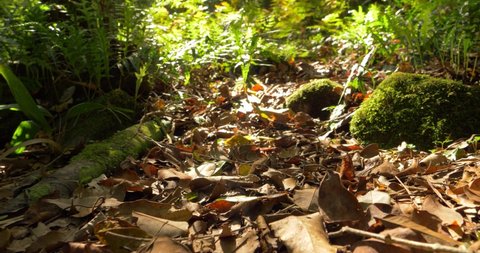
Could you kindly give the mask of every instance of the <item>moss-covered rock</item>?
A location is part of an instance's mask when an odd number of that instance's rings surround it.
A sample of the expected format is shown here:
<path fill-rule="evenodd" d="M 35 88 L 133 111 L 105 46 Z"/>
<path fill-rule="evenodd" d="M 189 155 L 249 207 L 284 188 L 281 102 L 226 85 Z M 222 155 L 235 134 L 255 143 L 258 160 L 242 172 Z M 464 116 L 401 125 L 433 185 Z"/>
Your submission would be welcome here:
<path fill-rule="evenodd" d="M 307 113 L 313 117 L 320 118 L 321 120 L 325 120 L 329 118 L 329 112 L 324 110 L 326 108 L 337 104 L 341 95 L 343 87 L 337 83 L 327 79 L 317 79 L 303 85 L 288 97 L 286 103 L 288 108 L 295 112 L 299 112 L 301 111 Z"/>
<path fill-rule="evenodd" d="M 430 77 L 425 75 L 400 73 L 395 73 L 381 83 L 368 100 L 364 101 L 351 120 L 350 130 L 352 135 L 365 143 L 378 143 L 387 148 L 394 147 L 404 141 L 411 143 L 422 149 L 432 148 L 436 143 L 444 141 L 449 138 L 456 139 L 480 132 L 480 87 L 467 86 L 455 81 Z"/>

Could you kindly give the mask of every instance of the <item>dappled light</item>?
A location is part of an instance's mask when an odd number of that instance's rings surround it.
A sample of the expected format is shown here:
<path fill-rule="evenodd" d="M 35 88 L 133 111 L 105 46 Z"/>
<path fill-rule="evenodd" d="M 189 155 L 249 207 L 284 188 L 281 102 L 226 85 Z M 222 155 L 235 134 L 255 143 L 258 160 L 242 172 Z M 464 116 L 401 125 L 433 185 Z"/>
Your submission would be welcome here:
<path fill-rule="evenodd" d="M 0 6 L 0 252 L 109 252 L 301 252 L 426 252 L 471 253 L 480 251 L 480 40 L 480 1 L 452 1 L 264 0 L 145 0 L 10 0 Z"/>

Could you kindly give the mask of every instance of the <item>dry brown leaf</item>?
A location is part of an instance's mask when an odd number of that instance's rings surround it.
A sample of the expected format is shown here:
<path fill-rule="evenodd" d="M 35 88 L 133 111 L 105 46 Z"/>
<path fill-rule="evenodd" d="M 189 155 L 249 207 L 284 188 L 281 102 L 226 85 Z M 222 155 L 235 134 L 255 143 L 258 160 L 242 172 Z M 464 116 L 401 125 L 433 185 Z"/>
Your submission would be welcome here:
<path fill-rule="evenodd" d="M 106 245 L 92 243 L 74 242 L 70 242 L 63 247 L 62 250 L 63 253 L 86 253 L 84 252 L 93 253 L 111 253 L 111 251 L 104 246 Z"/>
<path fill-rule="evenodd" d="M 150 242 L 153 238 L 144 231 L 138 228 L 134 227 L 125 227 L 121 228 L 116 228 L 108 230 L 105 234 L 105 240 L 109 248 L 116 252 L 124 252 L 126 250 L 131 252 L 139 248 L 142 244 L 146 244 Z"/>
<path fill-rule="evenodd" d="M 364 216 L 363 210 L 356 197 L 346 189 L 345 189 L 340 180 L 339 175 L 335 172 L 328 169 L 319 187 L 318 200 L 318 204 L 320 212 L 325 215 L 325 221 L 330 222 L 348 221 L 361 220 Z"/>
<path fill-rule="evenodd" d="M 290 216 L 280 220 L 271 223 L 270 225 L 275 234 L 286 246 L 289 252 L 296 253 L 303 253 L 305 252 L 316 253 L 337 252 L 335 248 L 329 243 L 327 234 L 323 225 L 322 215 L 318 213 L 302 216 Z"/>
<path fill-rule="evenodd" d="M 441 234 L 426 227 L 418 224 L 408 218 L 403 216 L 390 215 L 380 219 L 383 221 L 385 221 L 393 224 L 412 229 L 413 230 L 429 235 L 442 240 L 448 243 L 455 245 L 459 245 L 460 243 L 447 236 L 448 235 Z"/>
<path fill-rule="evenodd" d="M 375 175 L 377 174 L 388 178 L 392 177 L 398 174 L 399 174 L 399 172 L 396 166 L 392 163 L 386 159 L 385 159 L 383 163 L 376 167 L 372 169 L 371 173 L 369 174 Z"/>
<path fill-rule="evenodd" d="M 440 170 L 442 170 L 448 167 L 449 160 L 442 154 L 440 153 L 434 153 L 429 155 L 420 161 L 419 165 L 422 170 L 423 170 L 424 174 L 429 174 L 434 173 Z"/>
<path fill-rule="evenodd" d="M 354 171 L 352 160 L 349 154 L 347 152 L 342 158 L 342 162 L 340 167 L 338 170 L 340 174 L 340 177 L 346 179 L 350 181 L 353 181 L 355 177 L 355 169 Z"/>
<path fill-rule="evenodd" d="M 439 153 L 434 153 L 427 156 L 420 161 L 419 165 L 425 168 L 432 166 L 436 166 L 446 164 L 449 162 L 447 158 L 443 154 Z"/>
<path fill-rule="evenodd" d="M 359 154 L 364 158 L 367 159 L 371 158 L 380 154 L 379 149 L 379 145 L 375 143 L 373 143 L 368 145 L 361 150 Z"/>
<path fill-rule="evenodd" d="M 10 242 L 10 241 L 12 238 L 12 237 L 11 233 L 9 229 L 5 229 L 1 228 L 0 231 L 0 250 L 2 250 L 6 248 Z"/>
<path fill-rule="evenodd" d="M 175 221 L 159 218 L 152 216 L 139 212 L 134 211 L 131 215 L 137 219 L 136 225 L 144 231 L 153 236 L 166 236 L 170 237 L 185 236 L 188 232 L 188 223 L 183 221 Z"/>
<path fill-rule="evenodd" d="M 290 191 L 294 189 L 295 189 L 295 188 L 297 184 L 297 182 L 295 178 L 289 177 L 291 178 L 286 178 L 282 180 L 283 188 L 284 189 L 288 191 Z"/>
<path fill-rule="evenodd" d="M 478 203 L 480 203 L 480 178 L 476 178 L 469 183 L 468 186 L 464 186 L 464 188 L 463 188 L 465 193 L 468 197 L 469 199 Z"/>
<path fill-rule="evenodd" d="M 142 199 L 134 201 L 128 202 L 123 203 L 118 206 L 118 211 L 119 215 L 130 216 L 134 210 L 135 211 L 147 214 L 153 216 L 165 219 L 177 221 L 188 221 L 192 215 L 190 211 L 184 208 L 180 209 L 175 208 L 172 204 L 161 203 Z"/>
<path fill-rule="evenodd" d="M 438 200 L 432 195 L 428 195 L 425 199 L 422 205 L 423 210 L 424 210 L 436 216 L 441 219 L 443 224 L 448 225 L 452 225 L 456 224 L 461 226 L 463 223 L 463 218 L 459 213 L 452 209 L 444 206 L 438 202 Z"/>
<path fill-rule="evenodd" d="M 31 253 L 38 252 L 42 250 L 44 250 L 47 252 L 51 252 L 55 249 L 61 247 L 64 243 L 73 239 L 69 234 L 68 232 L 62 231 L 52 231 L 50 232 L 37 238 L 37 240 L 30 245 L 26 250 L 25 252 L 27 253 Z"/>
<path fill-rule="evenodd" d="M 383 253 L 387 252 L 402 253 L 411 253 L 412 251 L 393 245 L 384 243 L 384 242 L 378 240 L 372 239 L 367 239 L 369 240 L 364 240 L 356 243 L 352 245 L 353 251 L 353 253 Z"/>
<path fill-rule="evenodd" d="M 191 251 L 186 247 L 178 243 L 167 237 L 158 237 L 154 239 L 153 238 L 153 243 L 152 243 L 140 248 L 138 251 L 140 253 L 166 253 L 164 252 L 173 253 L 190 253 Z"/>
<path fill-rule="evenodd" d="M 295 190 L 293 194 L 293 202 L 304 211 L 314 212 L 318 211 L 318 200 L 317 202 L 318 196 L 318 188 L 308 188 L 306 189 Z"/>

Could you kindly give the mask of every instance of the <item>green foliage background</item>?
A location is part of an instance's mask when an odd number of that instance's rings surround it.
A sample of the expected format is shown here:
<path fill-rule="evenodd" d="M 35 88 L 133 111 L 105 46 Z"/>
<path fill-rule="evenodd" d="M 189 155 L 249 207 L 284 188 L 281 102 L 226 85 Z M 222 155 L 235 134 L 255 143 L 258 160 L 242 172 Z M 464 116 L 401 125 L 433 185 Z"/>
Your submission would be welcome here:
<path fill-rule="evenodd" d="M 456 79 L 469 83 L 478 82 L 478 72 L 480 12 L 480 1 L 440 0 L 436 1 L 396 0 L 389 1 L 327 0 L 263 0 L 259 1 L 247 0 L 120 0 L 12 0 L 0 5 L 0 62 L 9 66 L 35 100 L 51 111 L 62 99 L 62 95 L 73 86 L 76 90 L 73 96 L 73 105 L 88 101 L 113 89 L 120 88 L 135 96 L 135 100 L 154 89 L 192 83 L 192 76 L 207 71 L 211 77 L 223 73 L 248 86 L 253 66 L 275 64 L 281 62 L 293 63 L 300 58 L 325 62 L 337 58 L 354 59 L 362 68 L 354 68 L 347 84 L 362 90 L 361 74 L 372 66 L 383 66 L 382 71 L 389 71 L 400 63 L 407 63 L 417 69 L 434 60 Z M 18 98 L 13 96 L 5 82 L 0 81 L 0 98 L 3 104 L 15 103 Z"/>

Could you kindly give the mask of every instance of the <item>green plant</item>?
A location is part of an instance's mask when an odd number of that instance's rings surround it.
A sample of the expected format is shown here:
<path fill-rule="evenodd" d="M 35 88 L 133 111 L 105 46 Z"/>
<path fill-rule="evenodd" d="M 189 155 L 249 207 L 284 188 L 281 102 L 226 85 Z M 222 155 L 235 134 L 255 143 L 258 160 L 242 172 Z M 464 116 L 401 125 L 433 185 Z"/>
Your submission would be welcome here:
<path fill-rule="evenodd" d="M 422 64 L 425 60 L 438 57 L 445 68 L 453 72 L 453 74 L 463 76 L 465 81 L 469 81 L 465 77 L 469 76 L 474 77 L 477 58 L 473 53 L 479 50 L 479 33 L 477 28 L 480 24 L 480 2 L 476 1 L 454 1 L 450 0 L 428 1 L 414 1 L 404 0 L 398 1 L 396 5 L 385 9 L 385 15 L 396 37 L 401 40 L 401 45 L 405 47 L 407 55 L 410 55 L 416 65 Z"/>
<path fill-rule="evenodd" d="M 36 103 L 25 86 L 23 84 L 12 72 L 9 67 L 5 66 L 4 64 L 0 64 L 0 74 L 4 77 L 9 88 L 18 105 L 18 107 L 27 117 L 31 119 L 39 125 L 40 125 L 42 129 L 50 133 L 52 129 L 49 124 L 45 117 L 45 110 L 39 109 Z M 13 108 L 12 106 L 8 106 L 9 109 Z M 47 114 L 48 117 L 53 115 Z M 5 109 L 8 107 L 4 107 Z"/>
<path fill-rule="evenodd" d="M 153 47 L 152 40 L 147 28 L 148 23 L 146 9 L 151 2 L 127 0 L 126 1 L 100 0 L 91 1 L 85 0 L 56 2 L 48 0 L 44 1 L 14 0 L 2 9 L 0 22 L 5 25 L 0 27 L 0 57 L 8 62 L 16 62 L 27 71 L 17 71 L 20 76 L 38 81 L 49 95 L 53 95 L 52 101 L 65 89 L 64 85 L 75 85 L 84 87 L 88 97 L 94 97 L 92 92 L 99 93 L 115 88 L 115 84 L 134 87 L 135 83 L 124 83 L 123 79 L 137 71 L 138 64 L 131 63 L 149 57 Z"/>
<path fill-rule="evenodd" d="M 322 44 L 323 35 L 318 20 L 333 10 L 344 8 L 343 1 L 327 1 L 320 4 L 305 0 L 299 1 L 231 1 L 182 0 L 180 1 L 156 1 L 149 10 L 149 14 L 154 25 L 156 43 L 160 48 L 160 69 L 167 76 L 177 82 L 189 83 L 192 71 L 207 66 L 242 77 L 240 82 L 248 82 L 251 66 L 271 61 L 284 61 L 316 54 L 309 50 Z"/>

